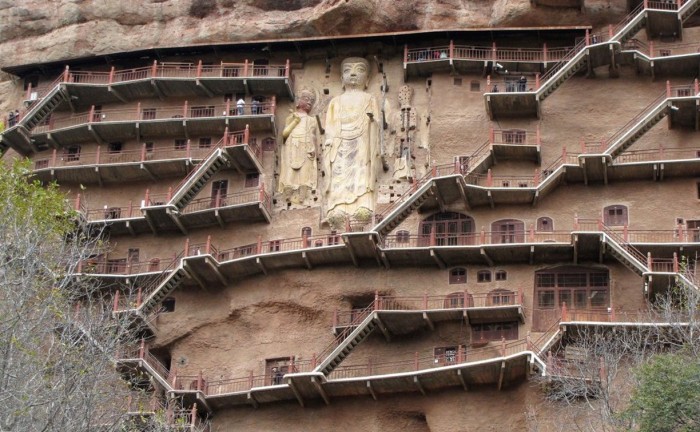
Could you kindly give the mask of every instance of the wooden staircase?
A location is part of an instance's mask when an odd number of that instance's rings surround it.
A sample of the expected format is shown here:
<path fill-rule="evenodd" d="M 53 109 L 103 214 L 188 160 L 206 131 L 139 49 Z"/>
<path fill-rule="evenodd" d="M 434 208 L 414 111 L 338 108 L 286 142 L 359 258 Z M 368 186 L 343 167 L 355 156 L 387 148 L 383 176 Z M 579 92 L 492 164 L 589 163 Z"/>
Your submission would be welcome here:
<path fill-rule="evenodd" d="M 369 313 L 362 323 L 352 330 L 348 336 L 344 339 L 338 345 L 322 362 L 313 372 L 321 372 L 326 375 L 330 374 L 352 351 L 359 344 L 376 328 L 378 324 L 375 320 L 374 313 Z"/>
<path fill-rule="evenodd" d="M 137 309 L 137 312 L 144 314 L 148 314 L 154 310 L 167 296 L 175 290 L 186 276 L 186 272 L 181 265 L 173 271 L 163 280 L 156 287 Z"/>
<path fill-rule="evenodd" d="M 168 206 L 174 207 L 180 210 L 187 206 L 202 189 L 215 173 L 224 167 L 228 166 L 229 162 L 227 154 L 220 148 L 215 148 L 203 161 L 198 164 L 192 172 L 176 187 L 172 199 L 168 202 Z"/>

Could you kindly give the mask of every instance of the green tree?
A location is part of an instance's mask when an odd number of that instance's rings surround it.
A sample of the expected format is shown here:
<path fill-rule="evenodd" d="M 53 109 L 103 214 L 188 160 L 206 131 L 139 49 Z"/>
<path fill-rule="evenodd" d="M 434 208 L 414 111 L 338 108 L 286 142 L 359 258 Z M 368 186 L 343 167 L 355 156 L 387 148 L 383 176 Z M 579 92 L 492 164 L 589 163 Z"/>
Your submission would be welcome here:
<path fill-rule="evenodd" d="M 697 357 L 680 352 L 671 354 L 659 354 L 654 356 L 646 363 L 637 368 L 636 373 L 638 380 L 638 384 L 633 392 L 629 407 L 624 414 L 634 425 L 633 429 L 642 432 L 688 432 L 700 430 L 700 361 Z"/>

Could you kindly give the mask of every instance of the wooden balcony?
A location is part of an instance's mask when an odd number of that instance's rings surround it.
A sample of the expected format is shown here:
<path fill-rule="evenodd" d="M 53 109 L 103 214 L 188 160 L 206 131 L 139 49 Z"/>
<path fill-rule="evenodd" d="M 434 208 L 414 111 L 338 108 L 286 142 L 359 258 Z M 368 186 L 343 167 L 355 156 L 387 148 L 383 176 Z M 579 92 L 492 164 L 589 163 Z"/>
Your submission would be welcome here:
<path fill-rule="evenodd" d="M 502 130 L 500 129 L 490 129 L 490 142 L 493 160 L 494 165 L 501 160 L 514 160 L 529 161 L 541 164 L 541 154 L 540 149 L 541 143 L 539 125 L 535 131 L 530 131 L 515 129 Z"/>
<path fill-rule="evenodd" d="M 126 181 L 149 181 L 172 177 L 185 177 L 194 165 L 210 152 L 210 148 L 193 147 L 189 139 L 184 148 L 156 148 L 148 149 L 144 143 L 139 150 L 110 151 L 99 145 L 94 152 L 87 152 L 71 153 L 54 149 L 49 157 L 38 154 L 33 158 L 34 166 L 33 175 L 41 181 L 56 181 L 62 184 L 70 183 L 93 184 L 107 184 L 120 183 Z"/>
<path fill-rule="evenodd" d="M 85 107 L 145 99 L 176 97 L 205 97 L 222 96 L 226 94 L 263 94 L 294 98 L 294 78 L 291 73 L 289 60 L 285 64 L 263 65 L 255 65 L 247 60 L 241 63 L 222 63 L 215 65 L 204 65 L 201 60 L 196 63 L 160 63 L 156 61 L 150 66 L 128 69 L 117 69 L 113 67 L 108 71 L 72 71 L 67 67 L 55 84 L 61 84 L 67 93 L 73 107 Z M 30 88 L 27 92 L 28 96 L 37 90 Z"/>
<path fill-rule="evenodd" d="M 654 79 L 661 77 L 686 77 L 691 78 L 697 76 L 698 63 L 700 59 L 699 43 L 679 43 L 659 45 L 650 40 L 648 44 L 633 38 L 625 44 L 621 53 L 626 63 L 635 65 L 638 72 L 649 75 Z"/>
<path fill-rule="evenodd" d="M 646 17 L 647 21 L 645 25 L 648 38 L 653 39 L 663 37 L 674 37 L 682 38 L 683 27 L 682 26 L 682 21 L 679 16 L 679 10 L 686 1 L 682 0 L 673 1 L 653 0 L 644 0 L 643 5 L 646 10 Z"/>
<path fill-rule="evenodd" d="M 411 297 L 403 296 L 381 296 L 377 294 L 371 307 L 346 311 L 335 311 L 333 319 L 333 332 L 337 335 L 346 330 L 357 326 L 371 313 L 381 324 L 381 329 L 385 336 L 402 335 L 427 328 L 434 329 L 434 323 L 451 320 L 464 321 L 470 324 L 513 321 L 524 322 L 524 313 L 522 305 L 522 291 L 501 291 L 490 294 L 472 294 L 465 291 L 461 293 L 455 293 L 448 295 L 429 295 Z"/>
<path fill-rule="evenodd" d="M 276 101 L 274 95 L 269 101 L 237 107 L 235 103 L 201 106 L 190 106 L 186 101 L 183 106 L 142 109 L 140 103 L 135 110 L 120 109 L 96 110 L 94 104 L 88 112 L 63 117 L 56 115 L 51 117 L 47 123 L 36 126 L 31 132 L 32 138 L 37 145 L 50 145 L 56 147 L 94 141 L 100 143 L 166 136 L 178 137 L 203 136 L 222 136 L 226 130 L 242 130 L 248 127 L 253 131 L 275 131 L 275 117 Z"/>

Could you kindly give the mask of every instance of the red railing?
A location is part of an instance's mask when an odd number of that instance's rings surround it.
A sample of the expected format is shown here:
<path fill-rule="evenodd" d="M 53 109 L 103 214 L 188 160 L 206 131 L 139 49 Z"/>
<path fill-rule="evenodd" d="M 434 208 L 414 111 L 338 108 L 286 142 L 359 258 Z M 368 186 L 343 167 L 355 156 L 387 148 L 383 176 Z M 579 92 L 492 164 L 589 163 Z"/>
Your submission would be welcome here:
<path fill-rule="evenodd" d="M 86 220 L 90 222 L 99 221 L 104 221 L 126 219 L 142 216 L 140 211 L 139 204 L 134 204 L 132 200 L 128 206 L 108 206 L 106 205 L 101 208 L 95 209 L 90 209 L 86 208 L 83 214 L 85 215 Z"/>
<path fill-rule="evenodd" d="M 696 159 L 700 158 L 700 147 L 690 148 L 665 148 L 661 146 L 657 149 L 633 150 L 627 150 L 617 156 L 614 160 L 614 164 L 629 163 L 665 160 L 681 160 Z"/>
<path fill-rule="evenodd" d="M 113 312 L 120 312 L 137 309 L 142 305 L 144 301 L 153 294 L 170 275 L 180 263 L 182 257 L 185 256 L 185 252 L 183 251 L 176 255 L 165 269 L 157 276 L 142 286 L 137 288 L 135 293 L 130 293 L 130 295 L 121 295 L 119 289 L 115 292 Z"/>
<path fill-rule="evenodd" d="M 404 61 L 407 63 L 416 63 L 420 62 L 452 59 L 457 60 L 469 60 L 482 61 L 487 60 L 509 62 L 532 62 L 543 63 L 560 60 L 571 47 L 560 47 L 549 49 L 546 44 L 541 48 L 519 48 L 499 47 L 494 44 L 490 46 L 479 46 L 457 45 L 450 43 L 450 45 L 424 48 L 406 48 Z"/>
<path fill-rule="evenodd" d="M 96 152 L 88 152 L 72 153 L 64 152 L 59 154 L 58 150 L 54 149 L 51 157 L 34 158 L 34 169 L 37 170 L 61 167 L 68 167 L 102 165 L 108 165 L 182 159 L 201 159 L 211 148 L 191 147 L 189 139 L 185 148 L 159 147 L 147 149 L 144 143 L 141 149 L 110 151 L 98 145 Z"/>
<path fill-rule="evenodd" d="M 169 267 L 171 263 L 169 260 L 162 260 L 159 258 L 154 258 L 147 261 L 135 262 L 127 262 L 126 259 L 117 261 L 113 260 L 92 260 L 90 259 L 80 262 L 78 266 L 78 272 L 99 275 L 129 275 L 158 272 L 162 272 L 162 266 Z"/>
<path fill-rule="evenodd" d="M 471 174 L 465 175 L 465 184 L 490 188 L 534 188 L 538 186 L 540 181 L 540 172 L 536 168 L 534 176 L 502 176 L 494 177 L 492 173 L 490 168 L 486 174 Z"/>
<path fill-rule="evenodd" d="M 541 145 L 539 126 L 538 129 L 534 131 L 530 131 L 515 129 L 509 129 L 505 130 L 501 129 L 490 129 L 490 141 L 491 145 Z"/>
<path fill-rule="evenodd" d="M 526 339 L 511 341 L 496 341 L 491 345 L 479 348 L 467 348 L 461 347 L 454 353 L 437 355 L 433 353 L 420 353 L 416 352 L 411 355 L 405 355 L 401 358 L 378 362 L 368 359 L 366 363 L 361 364 L 341 365 L 332 371 L 329 375 L 329 379 L 343 379 L 412 372 L 459 364 L 493 359 L 513 355 L 528 350 L 528 345 Z"/>
<path fill-rule="evenodd" d="M 378 294 L 375 294 L 375 300 L 371 303 L 366 308 L 357 310 L 356 314 L 349 323 L 347 327 L 343 328 L 330 344 L 325 347 L 318 355 L 314 353 L 312 357 L 312 365 L 315 370 L 318 364 L 326 360 L 329 355 L 342 343 L 346 340 L 355 329 L 357 327 L 375 310 L 378 303 Z"/>
<path fill-rule="evenodd" d="M 208 197 L 192 200 L 187 206 L 182 209 L 182 214 L 187 214 L 214 209 L 243 205 L 261 202 L 261 190 L 258 188 L 248 190 L 229 194 L 225 196 L 218 194 L 214 197 Z"/>
<path fill-rule="evenodd" d="M 185 102 L 183 106 L 142 107 L 140 103 L 136 109 L 112 109 L 96 110 L 94 105 L 89 112 L 65 116 L 52 115 L 47 123 L 38 125 L 33 129 L 31 133 L 42 133 L 94 123 L 122 123 L 168 121 L 175 121 L 201 119 L 224 118 L 235 116 L 275 115 L 276 101 L 274 96 L 264 102 L 236 105 L 234 101 L 223 104 L 200 106 L 193 106 Z"/>
<path fill-rule="evenodd" d="M 521 243 L 571 243 L 571 235 L 570 231 L 559 231 L 543 232 L 531 230 L 517 230 L 515 231 L 484 231 L 460 234 L 408 235 L 399 234 L 386 236 L 381 245 L 384 249 L 400 249 L 409 248 L 471 246 L 491 245 Z"/>

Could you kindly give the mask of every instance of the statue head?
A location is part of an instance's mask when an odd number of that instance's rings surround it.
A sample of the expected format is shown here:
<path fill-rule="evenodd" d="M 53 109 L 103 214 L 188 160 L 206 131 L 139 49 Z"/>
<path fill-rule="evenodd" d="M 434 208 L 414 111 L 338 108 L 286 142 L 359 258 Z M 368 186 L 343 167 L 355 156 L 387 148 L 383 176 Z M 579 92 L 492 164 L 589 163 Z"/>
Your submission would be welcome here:
<path fill-rule="evenodd" d="M 351 57 L 343 60 L 341 64 L 341 78 L 344 88 L 353 88 L 366 89 L 369 80 L 370 66 L 369 62 L 365 59 L 360 57 Z"/>
<path fill-rule="evenodd" d="M 316 96 L 314 92 L 307 88 L 303 88 L 299 93 L 297 97 L 297 102 L 296 107 L 301 110 L 306 112 L 310 112 L 316 100 Z"/>

